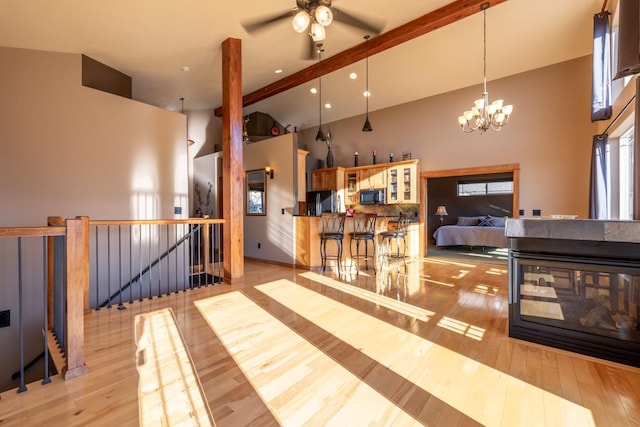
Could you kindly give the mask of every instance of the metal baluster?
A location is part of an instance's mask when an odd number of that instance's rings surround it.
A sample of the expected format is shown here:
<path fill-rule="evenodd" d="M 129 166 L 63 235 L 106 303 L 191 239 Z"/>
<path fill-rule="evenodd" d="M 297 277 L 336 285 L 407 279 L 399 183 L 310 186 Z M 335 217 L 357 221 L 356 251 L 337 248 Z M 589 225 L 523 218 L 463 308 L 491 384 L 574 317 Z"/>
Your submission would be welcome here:
<path fill-rule="evenodd" d="M 17 391 L 19 393 L 26 391 L 24 369 L 24 342 L 23 319 L 23 311 L 22 272 L 22 238 L 18 236 L 18 281 L 19 291 L 18 295 L 19 335 L 19 348 L 20 370 L 20 385 Z"/>
<path fill-rule="evenodd" d="M 107 296 L 108 294 L 107 308 L 112 308 L 111 301 L 111 294 L 112 296 L 111 289 L 111 261 L 110 263 L 111 255 L 111 232 L 110 234 L 111 227 L 109 224 L 107 227 L 107 249 L 108 253 L 107 260 L 107 271 L 108 289 Z"/>
<path fill-rule="evenodd" d="M 132 244 L 132 240 L 133 226 L 129 225 L 128 231 L 129 230 L 128 236 L 129 234 L 129 277 L 129 304 L 133 304 L 132 291 L 133 287 L 132 278 L 133 280 L 132 271 L 132 260 L 133 262 L 132 255 L 133 251 Z"/>
<path fill-rule="evenodd" d="M 142 234 L 142 224 L 138 224 L 139 232 L 139 241 L 138 245 L 139 251 L 139 290 L 140 294 L 139 297 L 139 301 L 143 301 L 143 287 L 142 264 L 142 241 L 143 243 Z"/>
<path fill-rule="evenodd" d="M 119 292 L 118 293 L 119 297 L 118 310 L 122 310 L 126 309 L 122 302 L 122 235 L 121 237 L 122 228 L 120 224 L 118 226 L 118 284 L 118 288 Z"/>
<path fill-rule="evenodd" d="M 48 267 L 47 258 L 47 237 L 43 237 L 43 275 L 44 315 L 44 377 L 42 381 L 43 385 L 51 382 L 49 374 L 49 363 L 48 340 L 48 332 L 49 328 L 48 321 L 48 309 L 47 276 Z"/>
<path fill-rule="evenodd" d="M 174 256 L 175 262 L 175 281 L 176 285 L 175 287 L 175 291 L 176 295 L 179 291 L 178 290 L 178 247 L 176 246 L 176 247 L 174 251 L 175 258 Z M 178 232 L 178 224 L 176 223 L 174 228 L 175 232 L 174 231 L 175 236 L 174 241 L 175 239 L 177 245 L 179 233 Z"/>
<path fill-rule="evenodd" d="M 95 238 L 96 244 L 96 251 L 95 249 L 96 255 L 95 259 L 96 271 L 96 286 L 95 284 L 96 290 L 96 311 L 101 310 L 99 296 L 100 282 L 99 267 L 100 263 L 99 252 L 99 228 L 96 224 L 95 230 L 96 240 Z"/>
<path fill-rule="evenodd" d="M 151 245 L 152 247 L 151 238 L 151 228 L 152 224 L 148 223 L 148 250 L 149 280 L 149 299 L 153 299 L 152 284 L 152 277 L 151 258 Z"/>
<path fill-rule="evenodd" d="M 161 225 L 157 225 L 158 231 L 157 247 L 158 267 L 158 298 L 162 298 L 162 288 L 161 290 L 162 284 L 161 261 L 159 257 L 161 253 L 161 229 L 162 231 Z"/>
<path fill-rule="evenodd" d="M 167 274 L 167 296 L 171 294 L 170 283 L 170 235 L 170 225 L 166 223 L 165 227 L 166 231 L 166 246 L 165 250 L 166 254 Z"/>

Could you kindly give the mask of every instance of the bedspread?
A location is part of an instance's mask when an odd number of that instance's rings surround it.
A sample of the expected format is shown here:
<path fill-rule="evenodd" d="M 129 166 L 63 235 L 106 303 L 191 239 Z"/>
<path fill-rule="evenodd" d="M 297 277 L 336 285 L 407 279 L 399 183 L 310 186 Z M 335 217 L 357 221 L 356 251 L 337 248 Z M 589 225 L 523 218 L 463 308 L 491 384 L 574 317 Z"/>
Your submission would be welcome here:
<path fill-rule="evenodd" d="M 497 247 L 506 248 L 508 245 L 504 227 L 472 226 L 444 225 L 438 228 L 435 232 L 433 236 L 436 240 L 436 246 L 476 246 Z"/>

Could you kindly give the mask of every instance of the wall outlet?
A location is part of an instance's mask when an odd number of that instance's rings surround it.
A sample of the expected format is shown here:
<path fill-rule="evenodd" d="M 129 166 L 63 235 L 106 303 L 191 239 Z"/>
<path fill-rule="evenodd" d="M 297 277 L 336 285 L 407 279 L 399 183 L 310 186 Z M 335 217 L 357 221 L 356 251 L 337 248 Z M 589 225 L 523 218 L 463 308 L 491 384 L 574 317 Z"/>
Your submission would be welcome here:
<path fill-rule="evenodd" d="M 523 209 L 519 209 L 519 215 L 522 216 L 525 214 L 525 210 Z"/>
<path fill-rule="evenodd" d="M 3 327 L 9 327 L 10 325 L 10 310 L 2 310 L 4 311 L 0 311 L 0 328 Z"/>
<path fill-rule="evenodd" d="M 261 247 L 261 243 L 257 243 L 257 248 L 260 249 Z"/>
<path fill-rule="evenodd" d="M 175 215 L 179 215 L 182 214 L 182 207 L 180 207 L 176 206 L 175 208 L 174 206 L 174 213 Z"/>
<path fill-rule="evenodd" d="M 541 214 L 541 210 L 539 209 L 533 209 L 532 212 L 533 216 L 540 216 Z"/>

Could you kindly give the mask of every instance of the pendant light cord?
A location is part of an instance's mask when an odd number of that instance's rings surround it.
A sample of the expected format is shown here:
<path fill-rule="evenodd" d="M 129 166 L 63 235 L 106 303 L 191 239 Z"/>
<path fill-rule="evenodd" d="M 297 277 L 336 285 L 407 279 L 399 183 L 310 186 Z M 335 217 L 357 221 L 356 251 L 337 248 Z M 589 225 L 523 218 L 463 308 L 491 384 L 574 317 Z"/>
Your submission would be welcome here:
<path fill-rule="evenodd" d="M 484 4 L 482 5 L 483 11 L 483 21 L 484 19 L 483 26 L 483 77 L 484 93 L 487 93 L 486 74 L 486 50 L 487 52 L 486 45 L 486 9 L 487 9 L 489 5 L 488 4 Z"/>

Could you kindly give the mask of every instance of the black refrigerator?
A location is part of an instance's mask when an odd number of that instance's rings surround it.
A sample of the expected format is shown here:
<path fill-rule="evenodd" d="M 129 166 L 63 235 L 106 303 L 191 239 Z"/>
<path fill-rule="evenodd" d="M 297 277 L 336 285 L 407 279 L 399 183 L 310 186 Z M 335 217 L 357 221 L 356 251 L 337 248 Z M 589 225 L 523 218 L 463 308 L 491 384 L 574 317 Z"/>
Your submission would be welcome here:
<path fill-rule="evenodd" d="M 325 190 L 321 191 L 308 191 L 306 200 L 307 206 L 307 215 L 314 216 L 320 216 L 324 212 L 336 212 L 337 208 L 336 194 L 336 190 Z"/>

